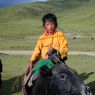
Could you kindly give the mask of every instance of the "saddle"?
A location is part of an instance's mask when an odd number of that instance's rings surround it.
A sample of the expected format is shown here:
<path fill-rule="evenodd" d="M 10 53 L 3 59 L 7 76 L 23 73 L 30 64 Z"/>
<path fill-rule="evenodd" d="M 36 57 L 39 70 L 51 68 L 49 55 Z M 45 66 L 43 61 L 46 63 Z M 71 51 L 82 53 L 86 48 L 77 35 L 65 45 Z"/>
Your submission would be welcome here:
<path fill-rule="evenodd" d="M 23 82 L 22 85 L 23 95 L 30 95 L 26 93 L 29 93 L 29 88 L 30 90 L 31 92 L 32 90 L 33 85 L 31 84 L 33 80 L 33 83 L 37 78 L 39 74 L 40 68 L 44 67 L 42 66 L 47 66 L 48 68 L 52 68 L 54 65 L 51 60 L 47 59 L 42 59 L 44 60 L 40 60 L 32 70 L 30 71 L 27 70 L 25 75 L 24 76 Z M 27 90 L 28 88 L 28 92 Z"/>
<path fill-rule="evenodd" d="M 27 87 L 27 84 L 32 74 L 33 70 L 29 71 L 28 70 L 28 74 L 25 74 L 22 82 L 22 89 L 23 95 L 27 95 L 27 89 L 26 91 Z"/>

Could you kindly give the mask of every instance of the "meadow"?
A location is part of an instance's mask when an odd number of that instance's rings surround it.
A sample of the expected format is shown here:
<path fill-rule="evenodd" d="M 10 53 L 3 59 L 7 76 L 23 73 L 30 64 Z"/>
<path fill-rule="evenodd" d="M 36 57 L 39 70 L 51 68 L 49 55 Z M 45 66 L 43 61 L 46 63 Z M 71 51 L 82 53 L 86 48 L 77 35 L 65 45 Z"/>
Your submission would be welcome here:
<path fill-rule="evenodd" d="M 0 50 L 33 50 L 39 37 L 43 32 L 44 31 L 41 20 L 42 16 L 46 13 L 51 12 L 55 13 L 58 19 L 58 29 L 59 31 L 63 31 L 66 36 L 68 40 L 69 46 L 69 50 L 72 51 L 90 51 L 95 52 L 95 0 L 64 0 L 64 2 L 60 0 L 49 0 L 48 2 L 44 3 L 35 3 L 22 5 L 5 8 L 0 9 Z M 26 69 L 27 67 L 28 62 L 31 55 L 28 56 L 18 55 L 15 56 L 9 55 L 0 54 L 0 59 L 2 60 L 3 66 L 3 71 L 2 75 L 3 83 L 1 90 L 1 94 L 0 95 L 20 95 L 22 94 L 21 89 L 21 85 L 22 75 Z M 68 55 L 68 60 L 65 62 L 71 67 L 77 70 L 80 78 L 89 86 L 91 87 L 93 94 L 94 95 L 95 95 L 95 57 L 89 56 L 80 55 L 72 56 Z M 13 84 L 17 77 L 19 77 L 19 89 L 14 92 L 10 91 Z"/>
<path fill-rule="evenodd" d="M 42 34 L 44 30 L 43 29 L 42 20 L 41 22 L 42 17 L 45 13 L 52 12 L 56 14 L 58 19 L 58 30 L 64 32 L 64 33 L 66 36 L 70 45 L 69 44 L 69 49 L 71 50 L 90 51 L 95 51 L 95 22 L 95 10 L 94 12 L 95 6 L 95 1 L 93 0 L 71 0 L 73 1 L 67 0 L 69 1 L 64 0 L 64 2 L 61 1 L 59 2 L 55 0 L 54 1 L 50 0 L 49 2 L 45 3 L 36 3 L 23 5 L 11 7 L 3 9 L 4 8 L 0 9 L 0 49 L 12 49 L 16 50 L 25 49 L 23 50 L 31 49 L 33 50 L 37 40 L 40 34 Z M 8 46 L 5 45 L 8 44 Z M 75 38 L 77 39 L 72 39 Z M 85 44 L 87 45 L 84 45 Z"/>
<path fill-rule="evenodd" d="M 1 90 L 1 95 L 22 95 L 22 91 L 21 87 L 23 74 L 25 71 L 28 65 L 28 63 L 30 56 L 24 56 L 18 55 L 20 56 L 4 55 L 0 54 L 0 58 L 2 59 L 3 67 L 3 75 L 2 73 L 3 80 L 3 84 Z M 67 65 L 75 69 L 75 71 L 76 69 L 78 73 L 81 80 L 82 79 L 85 83 L 86 85 L 90 86 L 93 93 L 93 95 L 95 95 L 95 58 L 90 56 L 78 55 L 76 56 L 68 56 L 68 60 L 66 61 Z M 11 91 L 11 89 L 13 85 L 13 84 L 16 80 L 19 76 L 19 80 L 18 84 L 19 88 L 14 92 Z"/>

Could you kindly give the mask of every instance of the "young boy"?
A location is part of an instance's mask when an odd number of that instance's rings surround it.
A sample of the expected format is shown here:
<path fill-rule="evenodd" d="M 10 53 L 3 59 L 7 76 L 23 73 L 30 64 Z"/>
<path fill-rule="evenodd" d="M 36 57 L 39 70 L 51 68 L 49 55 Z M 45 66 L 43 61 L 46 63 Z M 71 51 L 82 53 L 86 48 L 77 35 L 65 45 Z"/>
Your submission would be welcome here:
<path fill-rule="evenodd" d="M 58 50 L 60 54 L 62 59 L 67 56 L 68 50 L 68 45 L 67 40 L 64 35 L 63 32 L 61 32 L 57 31 L 57 25 L 58 27 L 57 19 L 55 15 L 51 13 L 47 13 L 49 14 L 44 15 L 42 19 L 44 30 L 44 31 L 43 35 L 41 35 L 38 41 L 33 53 L 31 58 L 30 59 L 30 63 L 29 67 L 31 71 L 32 67 L 36 62 L 37 61 L 38 61 L 41 56 L 43 59 L 47 59 L 48 57 L 47 53 L 48 51 L 52 51 L 54 49 Z"/>
<path fill-rule="evenodd" d="M 27 75 L 31 78 L 30 79 L 28 82 L 28 86 L 31 87 L 32 84 L 33 86 L 33 78 L 38 75 L 40 68 L 45 65 L 46 66 L 49 68 L 52 68 L 53 66 L 53 65 L 52 61 L 48 59 L 48 53 L 54 51 L 52 50 L 57 50 L 60 54 L 61 55 L 61 59 L 65 58 L 67 56 L 68 50 L 68 45 L 67 40 L 62 32 L 57 31 L 57 25 L 58 27 L 57 20 L 57 19 L 55 15 L 50 13 L 49 13 L 45 15 L 44 15 L 42 19 L 44 29 L 44 33 L 42 34 L 37 42 L 37 44 L 35 48 L 31 58 L 30 59 L 30 63 L 28 68 L 26 72 L 26 77 L 24 78 L 26 82 L 26 80 L 28 80 Z M 42 60 L 38 62 L 36 61 L 38 61 L 41 56 L 43 60 Z M 33 69 L 33 65 L 37 62 L 36 66 Z M 32 70 L 32 74 L 31 76 L 31 72 Z"/>

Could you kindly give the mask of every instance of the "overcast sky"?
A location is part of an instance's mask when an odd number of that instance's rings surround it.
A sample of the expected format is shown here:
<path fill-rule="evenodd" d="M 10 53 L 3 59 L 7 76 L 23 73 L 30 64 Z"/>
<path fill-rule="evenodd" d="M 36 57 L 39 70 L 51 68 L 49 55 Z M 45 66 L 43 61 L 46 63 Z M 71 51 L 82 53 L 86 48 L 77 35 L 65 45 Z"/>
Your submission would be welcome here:
<path fill-rule="evenodd" d="M 0 0 L 0 8 L 2 8 L 14 5 L 27 3 L 35 2 L 40 1 L 38 2 L 43 1 L 44 2 L 49 0 Z"/>

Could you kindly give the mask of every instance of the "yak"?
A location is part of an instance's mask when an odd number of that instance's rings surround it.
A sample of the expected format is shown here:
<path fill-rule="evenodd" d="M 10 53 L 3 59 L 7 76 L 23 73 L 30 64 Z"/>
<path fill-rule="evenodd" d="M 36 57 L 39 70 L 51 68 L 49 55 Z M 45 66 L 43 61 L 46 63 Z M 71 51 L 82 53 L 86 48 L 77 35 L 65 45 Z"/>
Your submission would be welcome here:
<path fill-rule="evenodd" d="M 49 60 L 53 60 L 52 61 L 54 64 L 53 68 L 49 68 L 46 66 L 41 67 L 39 73 L 38 77 L 36 79 L 33 84 L 35 84 L 31 87 L 28 87 L 27 83 L 25 86 L 26 92 L 27 93 L 23 95 L 92 95 L 90 88 L 91 87 L 86 86 L 83 81 L 79 79 L 77 73 L 76 75 L 76 71 L 72 69 L 68 66 L 66 66 L 68 65 L 57 56 L 59 55 L 56 51 L 48 54 L 49 56 Z"/>

